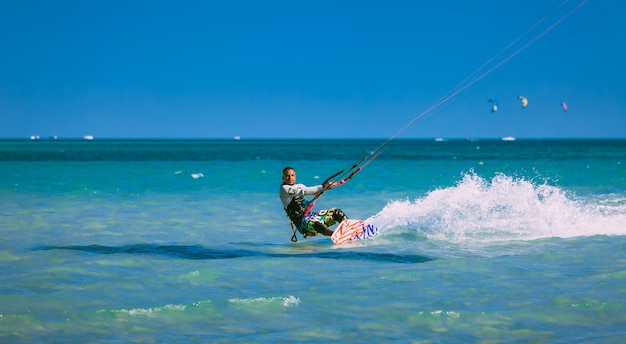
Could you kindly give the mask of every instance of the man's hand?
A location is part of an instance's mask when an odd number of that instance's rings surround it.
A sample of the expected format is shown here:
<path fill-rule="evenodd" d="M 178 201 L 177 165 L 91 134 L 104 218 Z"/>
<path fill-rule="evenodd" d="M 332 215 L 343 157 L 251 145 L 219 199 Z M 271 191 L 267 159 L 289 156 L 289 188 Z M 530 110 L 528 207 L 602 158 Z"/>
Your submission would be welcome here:
<path fill-rule="evenodd" d="M 335 182 L 328 182 L 322 185 L 324 190 L 328 190 L 331 189 L 337 185 L 337 183 Z"/>

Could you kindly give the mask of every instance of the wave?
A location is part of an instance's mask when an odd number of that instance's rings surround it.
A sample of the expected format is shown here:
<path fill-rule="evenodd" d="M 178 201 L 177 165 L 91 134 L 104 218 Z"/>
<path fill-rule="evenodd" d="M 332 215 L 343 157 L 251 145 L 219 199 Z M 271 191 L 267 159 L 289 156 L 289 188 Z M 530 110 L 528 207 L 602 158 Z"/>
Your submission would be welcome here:
<path fill-rule="evenodd" d="M 229 299 L 229 302 L 235 305 L 242 306 L 257 307 L 289 307 L 298 306 L 300 302 L 300 299 L 292 295 L 287 296 L 289 297 L 264 297 L 242 298 L 237 298 Z"/>
<path fill-rule="evenodd" d="M 185 312 L 189 306 L 182 304 L 168 304 L 168 305 L 146 308 L 128 308 L 108 310 L 101 310 L 97 313 L 103 313 L 124 314 L 130 316 L 134 316 L 155 317 L 159 315 L 166 315 L 172 313 Z M 195 306 L 199 305 L 199 303 L 193 305 Z"/>
<path fill-rule="evenodd" d="M 329 251 L 323 247 L 321 251 L 302 253 L 269 252 L 264 250 L 243 249 L 228 247 L 208 247 L 197 245 L 168 245 L 146 244 L 133 244 L 135 245 L 113 246 L 93 245 L 43 246 L 34 248 L 34 250 L 62 250 L 79 251 L 94 254 L 100 254 L 104 255 L 115 254 L 159 255 L 172 258 L 198 260 L 229 259 L 256 257 L 281 258 L 317 258 L 339 260 L 374 261 L 390 263 L 412 264 L 417 263 L 424 263 L 434 259 L 421 255 L 354 251 L 348 250 L 335 250 Z"/>
<path fill-rule="evenodd" d="M 517 241 L 529 241 L 547 238 L 568 238 L 598 235 L 626 235 L 626 199 L 621 195 L 605 195 L 580 198 L 556 186 L 549 185 L 545 182 L 538 184 L 526 179 L 499 174 L 488 180 L 471 172 L 466 174 L 455 186 L 431 191 L 423 197 L 413 200 L 395 200 L 390 202 L 377 214 L 365 220 L 379 226 L 382 235 L 417 235 L 429 240 L 462 244 L 490 244 Z"/>
<path fill-rule="evenodd" d="M 169 304 L 160 306 L 113 309 L 100 309 L 97 313 L 112 315 L 119 319 L 134 317 L 157 318 L 172 318 L 184 316 L 191 317 L 214 312 L 216 307 L 215 300 L 206 300 L 190 303 L 192 304 Z M 228 306 L 233 308 L 268 312 L 275 311 L 279 311 L 285 308 L 296 307 L 300 304 L 300 299 L 292 295 L 287 296 L 260 297 L 238 298 L 232 298 L 227 300 Z M 219 305 L 224 304 L 218 300 Z"/>

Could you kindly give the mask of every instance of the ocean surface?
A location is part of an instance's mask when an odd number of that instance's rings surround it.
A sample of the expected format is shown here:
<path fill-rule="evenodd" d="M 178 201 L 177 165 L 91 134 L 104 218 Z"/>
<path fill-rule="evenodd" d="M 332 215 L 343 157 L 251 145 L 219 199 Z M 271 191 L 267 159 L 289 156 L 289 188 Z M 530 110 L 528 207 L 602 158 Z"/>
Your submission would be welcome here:
<path fill-rule="evenodd" d="M 382 140 L 0 140 L 0 343 L 159 343 L 168 342 L 239 343 L 626 343 L 626 140 L 445 140 L 392 140 L 381 148 L 382 153 L 342 186 L 323 193 L 315 208 L 340 207 L 351 219 L 361 219 L 379 226 L 380 234 L 372 239 L 337 247 L 325 236 L 290 241 L 293 233 L 278 196 L 282 167 L 295 166 L 299 183 L 315 185 L 381 147 Z"/>

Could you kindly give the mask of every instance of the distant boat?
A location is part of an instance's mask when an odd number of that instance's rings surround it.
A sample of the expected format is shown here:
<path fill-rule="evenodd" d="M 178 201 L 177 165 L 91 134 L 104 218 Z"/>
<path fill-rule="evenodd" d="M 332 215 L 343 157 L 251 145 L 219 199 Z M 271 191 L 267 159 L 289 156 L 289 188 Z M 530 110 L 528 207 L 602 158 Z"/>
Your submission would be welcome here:
<path fill-rule="evenodd" d="M 233 140 L 234 139 L 235 140 L 239 140 L 242 138 L 239 136 L 234 136 Z"/>
<path fill-rule="evenodd" d="M 86 140 L 93 140 L 94 138 L 94 136 L 90 135 L 85 135 L 83 138 Z"/>
<path fill-rule="evenodd" d="M 506 137 L 502 137 L 501 140 L 504 141 L 515 141 L 516 139 L 515 137 L 511 136 L 504 136 Z"/>
<path fill-rule="evenodd" d="M 39 140 L 40 138 L 40 136 L 38 135 L 34 135 L 30 136 L 30 139 L 33 140 Z"/>
<path fill-rule="evenodd" d="M 434 138 L 434 141 L 438 142 L 442 142 L 447 141 L 443 138 Z"/>

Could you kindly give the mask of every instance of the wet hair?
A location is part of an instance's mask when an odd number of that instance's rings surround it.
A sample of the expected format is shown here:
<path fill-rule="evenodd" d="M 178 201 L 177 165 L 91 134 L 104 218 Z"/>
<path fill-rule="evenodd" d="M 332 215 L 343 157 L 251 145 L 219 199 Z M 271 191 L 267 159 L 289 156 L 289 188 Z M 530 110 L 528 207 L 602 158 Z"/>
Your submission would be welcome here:
<path fill-rule="evenodd" d="M 289 166 L 288 166 L 284 168 L 283 168 L 282 172 L 283 176 L 287 170 L 292 170 L 296 171 L 295 170 L 293 167 Z"/>

